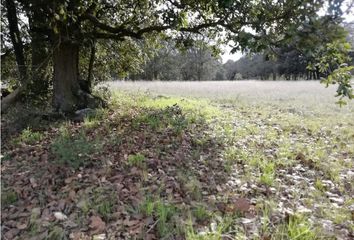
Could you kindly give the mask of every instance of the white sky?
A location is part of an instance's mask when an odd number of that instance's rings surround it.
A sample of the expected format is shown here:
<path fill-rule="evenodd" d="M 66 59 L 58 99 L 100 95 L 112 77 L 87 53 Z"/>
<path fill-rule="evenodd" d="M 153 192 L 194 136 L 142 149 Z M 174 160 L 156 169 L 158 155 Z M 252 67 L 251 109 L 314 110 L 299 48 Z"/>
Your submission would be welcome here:
<path fill-rule="evenodd" d="M 224 53 L 221 57 L 222 57 L 222 62 L 225 63 L 229 60 L 237 61 L 239 59 L 244 55 L 240 52 L 237 52 L 233 54 L 230 53 L 230 52 L 232 48 L 228 46 L 225 46 L 223 47 Z M 347 9 L 350 11 L 348 13 L 344 14 L 344 21 L 346 22 L 350 22 L 354 21 L 354 10 L 353 6 L 351 9 L 348 9 L 348 3 L 349 5 L 352 0 L 346 0 L 344 4 L 344 10 L 348 10 Z"/>

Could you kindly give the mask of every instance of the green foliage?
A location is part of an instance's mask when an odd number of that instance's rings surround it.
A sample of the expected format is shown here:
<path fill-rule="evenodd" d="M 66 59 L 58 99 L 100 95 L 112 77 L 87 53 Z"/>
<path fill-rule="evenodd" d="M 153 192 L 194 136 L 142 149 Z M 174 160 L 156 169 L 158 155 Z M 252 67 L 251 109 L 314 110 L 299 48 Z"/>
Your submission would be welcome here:
<path fill-rule="evenodd" d="M 58 226 L 54 226 L 48 233 L 48 237 L 47 235 L 46 240 L 62 240 L 66 238 L 65 236 L 65 232 L 64 229 Z"/>
<path fill-rule="evenodd" d="M 18 199 L 17 193 L 14 190 L 10 189 L 4 190 L 6 189 L 2 188 L 1 197 L 1 205 L 4 206 L 10 205 L 15 203 Z"/>
<path fill-rule="evenodd" d="M 159 231 L 160 236 L 165 236 L 172 232 L 170 232 L 170 224 L 171 218 L 175 215 L 177 210 L 173 205 L 159 201 L 156 203 L 155 212 L 156 216 L 158 220 L 157 227 L 158 233 Z"/>
<path fill-rule="evenodd" d="M 150 111 L 149 110 L 141 114 L 133 120 L 133 128 L 137 129 L 145 124 L 154 130 L 163 130 L 170 129 L 177 134 L 180 134 L 188 125 L 188 121 L 183 113 L 181 108 L 176 104 L 172 106 L 165 107 L 167 108 Z"/>
<path fill-rule="evenodd" d="M 192 209 L 192 213 L 193 215 L 196 219 L 198 221 L 202 222 L 208 220 L 211 216 L 210 212 L 208 210 L 205 206 L 201 205 L 200 205 L 196 206 L 196 207 Z"/>
<path fill-rule="evenodd" d="M 264 184 L 269 186 L 273 185 L 275 172 L 275 164 L 271 162 L 263 162 L 261 165 L 261 173 L 262 171 L 260 178 L 260 182 Z"/>
<path fill-rule="evenodd" d="M 147 216 L 153 216 L 156 220 L 156 226 L 160 237 L 163 237 L 170 236 L 172 233 L 171 229 L 175 227 L 176 223 L 173 218 L 178 212 L 178 209 L 173 205 L 168 203 L 162 202 L 164 201 L 160 199 L 154 200 L 148 196 L 141 205 L 140 203 L 139 210 L 140 212 Z"/>
<path fill-rule="evenodd" d="M 18 139 L 21 142 L 23 142 L 27 144 L 33 144 L 39 141 L 43 138 L 43 135 L 39 132 L 33 132 L 29 127 L 25 129 L 24 129 Z"/>
<path fill-rule="evenodd" d="M 132 155 L 130 155 L 128 156 L 128 160 L 127 162 L 129 166 L 133 166 L 144 169 L 145 167 L 146 169 L 145 156 L 139 153 L 136 154 Z"/>
<path fill-rule="evenodd" d="M 88 139 L 88 137 L 82 132 L 78 135 L 71 135 L 66 128 L 61 128 L 61 132 L 60 134 L 51 145 L 51 151 L 55 157 L 56 161 L 60 164 L 64 164 L 69 166 L 75 169 L 77 169 L 82 166 L 90 164 L 91 154 L 96 153 L 100 150 L 100 145 Z"/>
<path fill-rule="evenodd" d="M 329 73 L 327 77 L 322 80 L 323 83 L 325 83 L 327 87 L 331 84 L 338 84 L 337 93 L 337 97 L 340 97 L 337 103 L 341 106 L 346 104 L 345 98 L 350 100 L 354 97 L 353 92 L 353 88 L 351 82 L 352 74 L 351 72 L 354 68 L 354 66 L 349 66 L 348 64 L 351 60 L 348 54 L 351 49 L 350 43 L 347 43 L 345 39 L 341 39 L 328 43 L 324 47 L 319 49 L 318 55 L 316 59 L 316 66 L 320 72 L 325 73 Z"/>
<path fill-rule="evenodd" d="M 154 212 L 155 208 L 155 201 L 150 197 L 146 197 L 143 203 L 141 205 L 140 203 L 139 210 L 140 212 L 147 216 L 152 216 Z"/>
<path fill-rule="evenodd" d="M 96 86 L 93 90 L 93 95 L 94 95 L 101 98 L 103 100 L 107 102 L 111 102 L 110 101 L 112 97 L 112 93 L 108 86 L 104 85 L 98 85 L 100 86 Z"/>
<path fill-rule="evenodd" d="M 224 238 L 227 236 L 231 238 L 232 236 L 228 234 L 226 234 L 231 226 L 232 224 L 232 219 L 229 217 L 225 216 L 224 218 L 220 218 L 218 222 L 213 221 L 209 228 L 205 229 L 202 234 L 197 231 L 193 228 L 193 224 L 191 220 L 188 223 L 185 230 L 185 236 L 187 240 L 220 240 Z"/>
<path fill-rule="evenodd" d="M 278 227 L 272 239 L 275 239 L 282 238 L 282 240 L 285 235 L 287 239 L 291 239 L 312 240 L 316 240 L 318 235 L 308 220 L 307 221 L 305 216 L 297 215 L 296 215 L 289 218 L 289 222 Z"/>

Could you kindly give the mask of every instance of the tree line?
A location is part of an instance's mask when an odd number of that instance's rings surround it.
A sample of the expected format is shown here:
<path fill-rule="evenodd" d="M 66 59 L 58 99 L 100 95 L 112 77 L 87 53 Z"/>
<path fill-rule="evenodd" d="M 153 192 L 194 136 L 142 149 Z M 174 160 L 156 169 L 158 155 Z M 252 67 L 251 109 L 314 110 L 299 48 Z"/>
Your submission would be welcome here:
<path fill-rule="evenodd" d="M 196 81 L 207 80 L 243 80 L 248 79 L 271 80 L 318 80 L 327 75 L 315 67 L 314 69 L 309 68 L 309 64 L 315 61 L 313 57 L 312 52 L 318 51 L 316 47 L 335 42 L 342 42 L 348 49 L 348 53 L 351 63 L 354 63 L 354 22 L 342 24 L 331 22 L 326 23 L 326 19 L 322 18 L 309 24 L 304 24 L 302 29 L 298 33 L 298 38 L 294 38 L 287 44 L 281 47 L 275 48 L 265 53 L 255 53 L 244 56 L 237 61 L 229 60 L 222 65 L 220 54 L 216 52 L 205 42 L 200 42 L 194 46 L 187 49 L 179 50 L 174 43 L 168 42 L 163 42 L 161 47 L 153 58 L 149 59 L 141 68 L 141 73 L 130 75 L 128 79 L 135 80 L 182 80 Z"/>

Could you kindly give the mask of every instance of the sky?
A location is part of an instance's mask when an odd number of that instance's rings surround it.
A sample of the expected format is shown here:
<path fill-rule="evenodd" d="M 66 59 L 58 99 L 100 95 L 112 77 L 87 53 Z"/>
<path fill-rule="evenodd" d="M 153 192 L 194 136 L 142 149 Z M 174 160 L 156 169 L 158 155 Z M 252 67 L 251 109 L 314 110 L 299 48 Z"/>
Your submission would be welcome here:
<path fill-rule="evenodd" d="M 242 52 L 239 51 L 233 54 L 230 53 L 230 52 L 232 48 L 228 46 L 224 46 L 223 48 L 224 54 L 220 57 L 222 57 L 222 62 L 225 63 L 229 60 L 237 61 L 239 59 L 243 56 Z M 345 22 L 350 22 L 354 21 L 354 8 L 351 8 L 350 11 L 343 16 Z M 346 10 L 348 9 L 347 5 L 351 3 L 349 2 L 354 0 L 346 0 L 344 4 L 345 11 Z"/>

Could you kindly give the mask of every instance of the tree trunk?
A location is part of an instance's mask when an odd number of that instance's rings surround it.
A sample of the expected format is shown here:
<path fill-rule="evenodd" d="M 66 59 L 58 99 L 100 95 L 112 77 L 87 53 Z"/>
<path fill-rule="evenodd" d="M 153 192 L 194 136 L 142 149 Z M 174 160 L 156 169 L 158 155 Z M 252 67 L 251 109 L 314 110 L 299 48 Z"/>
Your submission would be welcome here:
<path fill-rule="evenodd" d="M 70 42 L 61 42 L 56 48 L 53 55 L 54 70 L 53 87 L 53 106 L 55 111 L 64 112 L 72 112 L 78 108 L 79 102 L 79 94 L 80 89 L 78 79 L 78 62 L 79 46 Z"/>
<path fill-rule="evenodd" d="M 18 20 L 17 16 L 16 7 L 14 0 L 6 0 L 5 2 L 7 9 L 7 17 L 9 25 L 9 30 L 11 41 L 13 45 L 15 54 L 16 62 L 18 67 L 20 78 L 20 82 L 23 83 L 28 80 L 27 79 L 27 73 L 25 64 L 25 60 L 22 40 L 18 26 Z"/>
<path fill-rule="evenodd" d="M 91 46 L 91 48 L 90 57 L 88 69 L 88 74 L 87 81 L 90 92 L 91 92 L 92 84 L 93 70 L 95 58 L 96 50 L 96 43 L 94 39 Z"/>
<path fill-rule="evenodd" d="M 79 65 L 79 46 L 69 41 L 62 41 L 55 49 L 53 56 L 54 69 L 53 86 L 53 107 L 55 111 L 65 113 L 71 113 L 78 109 L 89 108 L 105 107 L 106 105 L 104 101 L 98 97 L 93 96 L 84 89 L 80 87 L 79 80 L 78 63 Z"/>
<path fill-rule="evenodd" d="M 42 23 L 42 18 L 41 14 L 37 11 L 33 11 L 33 15 L 29 17 L 30 30 L 31 40 L 32 58 L 31 77 L 31 81 L 28 87 L 30 94 L 31 99 L 41 99 L 41 97 L 47 95 L 49 90 L 50 79 L 50 75 L 48 69 L 49 62 L 48 55 L 48 44 L 44 38 L 43 34 L 37 31 L 39 30 Z"/>
<path fill-rule="evenodd" d="M 11 105 L 18 100 L 26 86 L 28 82 L 27 77 L 27 69 L 26 69 L 23 45 L 20 33 L 18 26 L 18 21 L 15 2 L 12 0 L 6 0 L 5 2 L 7 9 L 7 17 L 9 25 L 9 29 L 11 41 L 13 45 L 17 65 L 19 72 L 19 80 L 20 86 L 4 98 L 2 99 L 1 104 L 1 112 L 6 112 Z"/>

